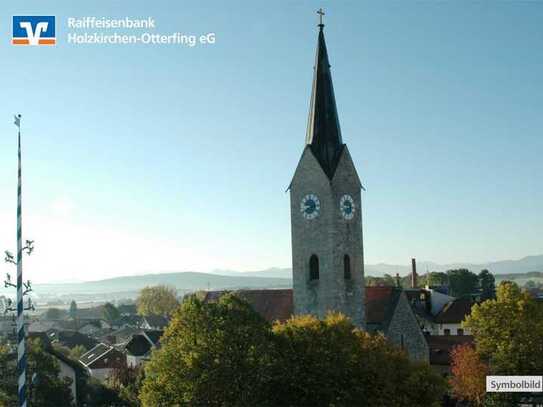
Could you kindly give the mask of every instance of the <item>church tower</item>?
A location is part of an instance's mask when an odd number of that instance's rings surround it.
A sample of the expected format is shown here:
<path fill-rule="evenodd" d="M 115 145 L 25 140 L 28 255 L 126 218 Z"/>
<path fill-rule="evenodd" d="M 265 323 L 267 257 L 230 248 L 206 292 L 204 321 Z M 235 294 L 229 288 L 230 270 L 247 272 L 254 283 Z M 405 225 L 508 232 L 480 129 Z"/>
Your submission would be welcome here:
<path fill-rule="evenodd" d="M 329 311 L 339 311 L 351 318 L 357 326 L 364 326 L 364 273 L 361 194 L 362 186 L 347 147 L 343 142 L 338 117 L 327 50 L 321 20 L 319 30 L 305 147 L 290 186 L 294 309 L 295 314 L 312 314 L 323 319 Z"/>

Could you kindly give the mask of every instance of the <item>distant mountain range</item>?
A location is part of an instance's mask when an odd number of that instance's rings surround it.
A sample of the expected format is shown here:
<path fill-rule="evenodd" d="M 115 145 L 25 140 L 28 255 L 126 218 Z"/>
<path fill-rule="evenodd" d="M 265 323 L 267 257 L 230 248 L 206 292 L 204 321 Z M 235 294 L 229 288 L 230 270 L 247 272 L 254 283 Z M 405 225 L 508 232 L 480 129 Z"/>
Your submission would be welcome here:
<path fill-rule="evenodd" d="M 514 274 L 532 272 L 536 271 L 543 272 L 543 254 L 536 256 L 528 256 L 518 260 L 508 260 L 478 264 L 470 263 L 460 263 L 442 264 L 426 261 L 417 261 L 417 271 L 419 275 L 426 273 L 426 271 L 436 271 L 443 272 L 451 269 L 466 268 L 477 273 L 483 269 L 487 269 L 494 274 Z M 411 273 L 411 265 L 392 265 L 381 263 L 377 264 L 365 264 L 365 275 L 370 276 L 380 277 L 385 274 L 394 275 L 398 273 L 402 276 Z M 249 272 L 238 272 L 226 270 L 216 270 L 212 273 L 235 276 L 271 277 L 284 278 L 291 278 L 292 272 L 290 268 L 272 268 L 261 271 Z"/>
<path fill-rule="evenodd" d="M 263 288 L 283 288 L 292 286 L 290 278 L 277 278 L 245 276 L 241 273 L 229 276 L 206 273 L 190 272 L 178 272 L 174 273 L 163 273 L 118 277 L 103 280 L 77 283 L 38 284 L 33 285 L 35 294 L 46 293 L 50 296 L 55 295 L 78 294 L 130 293 L 138 291 L 146 286 L 151 286 L 163 284 L 175 287 L 181 291 L 209 290 L 218 289 Z"/>
<path fill-rule="evenodd" d="M 181 292 L 212 289 L 235 289 L 280 288 L 291 287 L 292 272 L 290 268 L 272 268 L 261 271 L 247 272 L 240 272 L 229 270 L 216 270 L 211 273 L 185 272 L 163 273 L 119 277 L 97 281 L 72 283 L 44 284 L 35 284 L 35 293 L 49 296 L 86 295 L 124 293 L 132 295 L 145 286 L 164 284 L 176 287 Z M 420 276 L 427 271 L 444 271 L 457 268 L 466 268 L 478 273 L 481 269 L 488 269 L 494 274 L 516 274 L 532 272 L 543 272 L 543 255 L 525 257 L 519 260 L 512 260 L 493 262 L 481 264 L 459 263 L 441 265 L 431 262 L 422 261 L 417 263 L 417 270 Z M 396 275 L 394 274 L 406 275 L 412 271 L 410 265 L 398 265 L 377 264 L 365 266 L 365 274 L 369 276 L 381 276 L 385 274 Z"/>

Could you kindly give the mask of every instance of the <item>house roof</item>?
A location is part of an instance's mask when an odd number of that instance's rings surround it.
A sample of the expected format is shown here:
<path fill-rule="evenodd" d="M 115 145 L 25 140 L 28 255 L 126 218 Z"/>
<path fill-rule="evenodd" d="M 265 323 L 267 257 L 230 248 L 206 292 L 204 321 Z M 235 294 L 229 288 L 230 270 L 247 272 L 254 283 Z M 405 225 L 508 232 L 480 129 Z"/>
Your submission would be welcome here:
<path fill-rule="evenodd" d="M 65 355 L 61 352 L 56 350 L 53 346 L 46 348 L 47 352 L 63 362 L 79 373 L 85 372 L 85 370 L 82 365 L 78 362 Z"/>
<path fill-rule="evenodd" d="M 108 333 L 100 338 L 101 341 L 112 344 L 128 342 L 132 336 L 141 332 L 141 328 L 135 327 L 127 326 Z"/>
<path fill-rule="evenodd" d="M 438 336 L 426 335 L 426 339 L 430 350 L 430 364 L 435 365 L 449 366 L 451 361 L 450 354 L 454 347 L 465 344 L 473 344 L 474 340 L 473 336 L 468 335 L 444 336 Z"/>
<path fill-rule="evenodd" d="M 471 308 L 473 304 L 471 298 L 458 298 L 446 304 L 443 308 L 435 317 L 435 323 L 459 323 L 463 321 L 467 315 L 471 314 Z"/>
<path fill-rule="evenodd" d="M 141 332 L 156 346 L 159 344 L 160 339 L 163 335 L 163 331 L 159 330 L 145 330 Z"/>
<path fill-rule="evenodd" d="M 89 336 L 76 331 L 68 330 L 65 331 L 56 329 L 51 330 L 47 331 L 47 336 L 51 342 L 56 342 L 71 349 L 76 346 L 82 346 L 86 348 L 86 349 L 90 349 L 96 345 L 97 341 Z"/>
<path fill-rule="evenodd" d="M 269 322 L 278 321 L 284 322 L 292 316 L 293 312 L 293 300 L 292 289 L 265 289 L 261 290 L 240 290 L 235 292 L 238 296 L 248 302 L 253 308 L 258 313 Z M 210 291 L 205 293 L 204 301 L 216 301 L 220 296 L 224 295 L 227 291 Z"/>
<path fill-rule="evenodd" d="M 401 289 L 394 287 L 366 287 L 365 292 L 365 312 L 367 328 L 371 331 L 376 330 L 386 331 L 394 313 L 397 304 L 402 293 Z"/>
<path fill-rule="evenodd" d="M 75 370 L 79 373 L 84 370 L 81 364 L 65 355 L 62 352 L 58 351 L 53 347 L 49 337 L 45 332 L 35 332 L 27 334 L 29 339 L 40 339 L 43 345 L 46 352 L 60 360 Z"/>
<path fill-rule="evenodd" d="M 165 328 L 168 324 L 169 322 L 167 318 L 161 315 L 150 315 L 143 317 L 144 321 L 144 323 L 146 322 L 150 327 L 155 328 L 161 329 Z"/>
<path fill-rule="evenodd" d="M 124 349 L 129 355 L 136 356 L 143 356 L 147 354 L 151 350 L 153 346 L 146 337 L 142 334 L 137 334 L 132 337 L 129 342 L 125 345 Z"/>
<path fill-rule="evenodd" d="M 112 346 L 107 345 L 103 343 L 99 343 L 93 348 L 84 354 L 79 359 L 82 364 L 87 367 L 104 356 L 110 352 L 114 349 Z"/>
<path fill-rule="evenodd" d="M 136 304 L 122 304 L 118 306 L 117 307 L 117 308 L 121 315 L 135 315 L 137 312 L 137 308 Z"/>
<path fill-rule="evenodd" d="M 431 304 L 429 298 L 430 292 L 425 289 L 421 288 L 406 288 L 404 292 L 413 311 L 418 317 L 423 319 L 426 321 L 434 322 L 434 317 L 430 311 Z M 424 296 L 424 299 L 420 298 Z"/>
<path fill-rule="evenodd" d="M 112 325 L 117 326 L 128 326 L 139 327 L 144 319 L 140 316 L 136 315 L 124 315 L 112 322 Z"/>
<path fill-rule="evenodd" d="M 235 291 L 235 293 L 250 304 L 253 308 L 257 312 L 270 322 L 277 321 L 283 322 L 289 319 L 293 313 L 293 296 L 292 289 L 265 289 L 261 290 L 243 290 Z M 369 330 L 377 330 L 386 331 L 403 290 L 393 287 L 366 287 L 366 304 L 365 308 L 366 316 L 366 321 Z M 224 295 L 227 291 L 207 291 L 204 296 L 204 301 L 216 301 L 220 296 Z"/>

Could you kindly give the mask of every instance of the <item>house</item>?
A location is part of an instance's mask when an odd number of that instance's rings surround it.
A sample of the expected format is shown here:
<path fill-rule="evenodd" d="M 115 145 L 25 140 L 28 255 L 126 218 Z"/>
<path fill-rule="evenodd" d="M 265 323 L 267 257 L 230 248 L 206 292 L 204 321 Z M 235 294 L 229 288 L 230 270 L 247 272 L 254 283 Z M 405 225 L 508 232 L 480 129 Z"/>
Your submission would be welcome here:
<path fill-rule="evenodd" d="M 161 330 L 165 329 L 169 322 L 167 318 L 161 315 L 149 315 L 143 317 L 141 325 L 141 328 L 148 330 Z"/>
<path fill-rule="evenodd" d="M 110 376 L 114 369 L 116 369 L 126 365 L 126 359 L 125 355 L 114 347 L 103 343 L 100 343 L 79 358 L 79 360 L 91 376 L 101 381 L 105 380 Z"/>
<path fill-rule="evenodd" d="M 405 349 L 411 359 L 428 361 L 429 352 L 427 343 L 403 291 L 393 287 L 366 287 L 366 302 L 365 311 L 366 329 L 371 332 L 382 332 L 390 341 Z M 292 289 L 266 289 L 264 290 L 240 290 L 235 293 L 245 300 L 261 315 L 269 322 L 278 321 L 284 322 L 293 315 L 293 302 Z M 227 291 L 210 291 L 204 293 L 203 300 L 207 302 L 216 300 Z"/>
<path fill-rule="evenodd" d="M 63 329 L 63 328 L 59 322 L 59 321 L 50 320 L 46 320 L 40 319 L 41 320 L 32 321 L 29 325 L 28 332 L 31 333 L 47 332 L 53 329 Z"/>
<path fill-rule="evenodd" d="M 111 326 L 114 329 L 118 329 L 126 327 L 139 327 L 141 326 L 143 322 L 143 318 L 141 316 L 135 315 L 122 315 L 122 316 L 114 321 L 112 321 Z"/>
<path fill-rule="evenodd" d="M 54 357 L 57 362 L 58 362 L 60 371 L 58 377 L 61 379 L 67 378 L 71 380 L 70 388 L 74 402 L 77 404 L 78 388 L 78 383 L 80 383 L 82 378 L 87 374 L 83 366 L 77 361 L 72 359 L 55 349 L 52 345 L 47 334 L 43 332 L 39 332 L 35 333 L 30 333 L 28 337 L 30 339 L 40 339 L 44 347 L 45 352 Z"/>
<path fill-rule="evenodd" d="M 117 308 L 121 316 L 129 316 L 136 315 L 137 313 L 137 308 L 136 304 L 121 304 L 117 306 Z"/>
<path fill-rule="evenodd" d="M 459 298 L 451 301 L 446 304 L 439 313 L 435 316 L 434 320 L 437 326 L 437 335 L 471 335 L 470 330 L 462 327 L 462 323 L 471 312 L 471 308 L 473 304 L 471 298 Z"/>
<path fill-rule="evenodd" d="M 16 334 L 16 320 L 14 316 L 12 316 L 4 315 L 0 317 L 0 336 L 5 336 L 12 335 Z"/>
<path fill-rule="evenodd" d="M 77 331 L 52 329 L 47 332 L 48 339 L 52 343 L 57 343 L 62 346 L 64 346 L 71 349 L 77 346 L 83 346 L 86 350 L 93 348 L 97 344 L 96 340 L 88 336 Z"/>
<path fill-rule="evenodd" d="M 162 334 L 162 331 L 143 331 L 140 333 L 132 336 L 129 342 L 124 347 L 128 367 L 135 367 L 150 359 L 152 350 L 158 347 L 160 338 Z"/>
<path fill-rule="evenodd" d="M 474 343 L 474 337 L 469 335 L 457 336 L 437 336 L 427 335 L 426 337 L 430 352 L 430 364 L 433 369 L 445 376 L 451 374 L 451 352 L 456 346 L 468 344 L 470 345 Z"/>
<path fill-rule="evenodd" d="M 429 349 L 425 338 L 418 321 L 409 303 L 408 298 L 404 291 L 400 288 L 394 287 L 366 287 L 365 303 L 366 329 L 370 332 L 381 332 L 393 343 L 405 350 L 411 359 L 416 360 L 429 361 Z"/>
<path fill-rule="evenodd" d="M 448 294 L 448 286 L 426 286 L 425 290 L 428 294 L 428 299 L 430 303 L 430 311 L 433 316 L 437 315 L 443 308 L 446 304 L 456 299 Z"/>
<path fill-rule="evenodd" d="M 111 329 L 111 325 L 105 321 L 97 319 L 91 319 L 87 320 L 79 320 L 78 328 L 78 332 L 93 337 L 98 337 L 102 335 L 107 331 Z"/>
<path fill-rule="evenodd" d="M 409 288 L 404 290 L 407 298 L 423 332 L 428 334 L 437 332 L 437 326 L 434 320 L 434 317 L 431 313 L 431 308 L 430 293 L 426 290 L 422 288 Z"/>
<path fill-rule="evenodd" d="M 82 365 L 76 361 L 64 355 L 63 353 L 56 350 L 51 346 L 45 349 L 48 353 L 55 357 L 59 364 L 60 371 L 59 376 L 61 378 L 69 378 L 71 382 L 70 387 L 73 399 L 77 406 L 78 388 L 78 383 L 80 383 L 82 377 L 86 376 L 87 373 Z"/>
<path fill-rule="evenodd" d="M 141 328 L 129 326 L 125 326 L 125 327 L 109 332 L 100 338 L 100 341 L 109 345 L 124 344 L 128 342 L 132 337 L 132 336 L 137 334 L 141 332 Z"/>

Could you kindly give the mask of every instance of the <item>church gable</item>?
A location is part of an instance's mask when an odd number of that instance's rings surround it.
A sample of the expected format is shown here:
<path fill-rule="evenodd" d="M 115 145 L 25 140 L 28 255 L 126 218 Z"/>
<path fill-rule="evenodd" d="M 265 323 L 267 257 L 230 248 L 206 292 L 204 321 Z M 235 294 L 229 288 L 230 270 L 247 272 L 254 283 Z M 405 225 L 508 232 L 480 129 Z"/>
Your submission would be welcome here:
<path fill-rule="evenodd" d="M 387 338 L 397 345 L 404 349 L 412 360 L 429 361 L 429 350 L 427 342 L 404 292 L 402 291 L 389 324 L 386 331 Z"/>
<path fill-rule="evenodd" d="M 363 187 L 359 177 L 355 166 L 347 146 L 348 145 L 344 145 L 342 150 L 336 170 L 332 179 L 332 184 L 334 185 L 340 183 L 344 184 L 347 183 L 352 184 L 356 184 L 361 190 Z"/>
<path fill-rule="evenodd" d="M 428 361 L 429 355 L 429 351 L 427 342 L 404 292 L 402 289 L 395 287 L 366 287 L 366 302 L 365 306 L 366 318 L 366 326 L 369 332 L 382 332 L 392 343 L 401 348 L 405 349 L 411 359 L 418 360 Z"/>
<path fill-rule="evenodd" d="M 321 185 L 325 184 L 329 184 L 328 178 L 313 153 L 310 147 L 306 146 L 298 163 L 293 177 L 288 189 L 296 188 L 302 184 L 304 186 L 311 186 L 308 184 L 317 184 Z"/>

